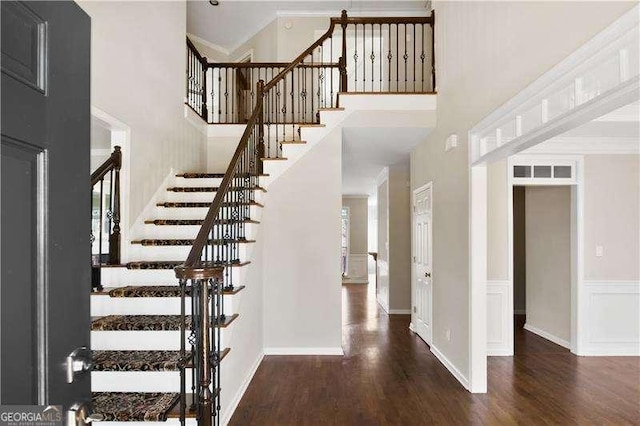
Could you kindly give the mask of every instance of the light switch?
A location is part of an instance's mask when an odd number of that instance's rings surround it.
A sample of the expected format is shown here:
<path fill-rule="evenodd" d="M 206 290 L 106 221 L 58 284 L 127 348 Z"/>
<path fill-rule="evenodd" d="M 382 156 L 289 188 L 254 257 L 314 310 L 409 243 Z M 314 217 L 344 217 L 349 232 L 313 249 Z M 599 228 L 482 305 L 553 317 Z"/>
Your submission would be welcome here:
<path fill-rule="evenodd" d="M 603 253 L 604 251 L 603 246 L 597 245 L 595 249 L 595 256 L 598 257 L 603 257 Z"/>

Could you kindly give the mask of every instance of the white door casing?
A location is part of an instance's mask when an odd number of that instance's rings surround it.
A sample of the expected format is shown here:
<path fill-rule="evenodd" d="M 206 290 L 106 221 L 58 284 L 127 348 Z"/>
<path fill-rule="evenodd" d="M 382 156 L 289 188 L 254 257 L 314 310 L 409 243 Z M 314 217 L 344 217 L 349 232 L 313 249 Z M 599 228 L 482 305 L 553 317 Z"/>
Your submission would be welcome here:
<path fill-rule="evenodd" d="M 413 200 L 413 248 L 414 280 L 413 304 L 414 330 L 427 344 L 431 344 L 432 334 L 432 326 L 431 322 L 432 314 L 432 231 L 432 182 L 415 190 Z"/>

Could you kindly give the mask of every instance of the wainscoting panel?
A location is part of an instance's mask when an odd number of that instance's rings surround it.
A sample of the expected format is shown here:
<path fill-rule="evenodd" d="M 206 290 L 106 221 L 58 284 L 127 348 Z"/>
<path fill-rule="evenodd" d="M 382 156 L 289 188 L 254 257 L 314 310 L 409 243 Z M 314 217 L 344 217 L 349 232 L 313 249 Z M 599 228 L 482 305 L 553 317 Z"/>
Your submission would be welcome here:
<path fill-rule="evenodd" d="M 599 355 L 603 356 L 640 355 L 640 281 L 585 281 L 583 295 L 581 299 L 583 316 L 583 344 L 581 350 L 581 355 Z"/>
<path fill-rule="evenodd" d="M 364 284 L 368 282 L 368 254 L 354 254 L 349 254 L 348 267 L 348 276 L 342 282 L 349 283 L 362 283 Z"/>
<path fill-rule="evenodd" d="M 513 355 L 510 336 L 513 317 L 510 309 L 512 297 L 512 293 L 509 281 L 500 281 L 495 280 L 487 282 L 487 354 L 490 356 L 508 356 Z"/>

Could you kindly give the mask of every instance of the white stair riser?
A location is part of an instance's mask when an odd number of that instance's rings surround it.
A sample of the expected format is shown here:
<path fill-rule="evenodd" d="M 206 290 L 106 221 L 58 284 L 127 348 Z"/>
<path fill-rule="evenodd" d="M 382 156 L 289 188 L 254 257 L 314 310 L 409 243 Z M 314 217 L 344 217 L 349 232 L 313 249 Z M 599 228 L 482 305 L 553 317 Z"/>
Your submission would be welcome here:
<path fill-rule="evenodd" d="M 181 187 L 216 187 L 220 185 L 222 181 L 222 178 L 192 178 L 176 177 L 173 182 L 170 186 Z"/>
<path fill-rule="evenodd" d="M 91 331 L 91 350 L 180 350 L 180 331 L 175 331 Z M 221 330 L 221 347 L 226 347 L 225 341 L 230 340 L 230 334 L 234 326 L 234 322 L 227 327 Z M 187 330 L 185 341 L 186 348 L 189 348 L 188 337 L 191 330 Z M 234 321 L 239 321 L 239 318 Z"/>
<path fill-rule="evenodd" d="M 216 193 L 214 192 L 184 192 L 166 191 L 166 195 L 161 198 L 160 202 L 211 202 L 214 200 Z M 260 202 L 264 193 L 263 191 L 259 190 L 254 190 L 254 201 Z M 239 199 L 241 198 L 235 198 L 234 201 Z"/>
<path fill-rule="evenodd" d="M 180 379 L 178 371 L 159 372 L 151 371 L 109 372 L 100 372 L 91 372 L 91 388 L 92 392 L 180 392 Z M 191 371 L 187 370 L 186 378 L 187 388 L 187 392 L 191 392 Z"/>
<path fill-rule="evenodd" d="M 153 298 L 141 297 L 130 298 L 126 297 L 111 297 L 107 295 L 93 295 L 91 298 L 91 316 L 122 315 L 179 315 L 181 307 L 180 298 L 176 297 Z M 230 315 L 234 313 L 234 301 L 239 295 L 224 295 L 224 313 Z M 191 311 L 191 299 L 187 296 L 185 309 L 188 315 Z"/>
<path fill-rule="evenodd" d="M 130 285 L 177 285 L 178 281 L 173 270 L 129 270 L 125 268 L 102 268 L 101 273 L 101 282 L 104 287 L 120 287 Z M 246 267 L 234 267 L 230 268 L 234 285 L 242 285 Z"/>
<path fill-rule="evenodd" d="M 168 261 L 186 259 L 192 247 L 190 246 L 152 246 L 132 245 L 129 252 L 130 257 L 138 261 L 146 260 L 153 261 Z M 249 243 L 245 244 L 239 244 L 235 247 L 230 247 L 222 246 L 214 248 L 214 259 L 218 256 L 221 258 L 227 254 L 236 259 L 247 260 L 247 254 L 250 250 Z"/>
<path fill-rule="evenodd" d="M 165 225 L 145 224 L 141 235 L 137 239 L 195 239 L 201 227 L 192 225 Z M 256 233 L 257 224 L 253 223 L 246 223 L 244 228 L 245 232 L 245 237 L 248 239 L 252 239 Z"/>
<path fill-rule="evenodd" d="M 208 212 L 209 208 L 191 207 L 163 207 L 157 206 L 153 214 L 153 219 L 199 219 L 201 220 L 205 218 Z M 260 216 L 262 208 L 255 206 L 249 206 L 249 218 L 256 220 Z"/>
<path fill-rule="evenodd" d="M 219 187 L 222 182 L 223 178 L 192 178 L 176 177 L 173 182 L 173 183 L 168 186 L 172 187 Z M 257 181 L 260 185 L 263 176 L 257 177 Z"/>

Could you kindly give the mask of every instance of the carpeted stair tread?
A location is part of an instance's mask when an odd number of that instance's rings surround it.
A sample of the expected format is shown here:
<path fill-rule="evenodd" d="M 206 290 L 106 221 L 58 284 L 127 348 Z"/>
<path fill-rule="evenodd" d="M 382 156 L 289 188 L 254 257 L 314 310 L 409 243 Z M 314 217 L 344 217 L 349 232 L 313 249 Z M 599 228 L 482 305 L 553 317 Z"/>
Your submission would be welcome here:
<path fill-rule="evenodd" d="M 168 270 L 173 269 L 178 266 L 183 264 L 184 260 L 179 261 L 141 261 L 131 262 L 127 263 L 126 267 L 130 270 Z M 212 262 L 210 266 L 237 267 L 242 267 L 251 263 L 248 261 L 244 262 L 236 261 L 230 262 Z"/>
<path fill-rule="evenodd" d="M 144 246 L 192 246 L 195 240 L 196 239 L 144 239 L 142 240 L 132 241 L 131 244 L 138 244 Z M 209 245 L 223 246 L 229 244 L 237 243 L 242 244 L 253 243 L 257 242 L 255 240 L 237 239 L 213 239 L 208 242 Z"/>
<path fill-rule="evenodd" d="M 205 173 L 195 172 L 188 172 L 186 173 L 176 174 L 176 177 L 180 177 L 188 179 L 202 179 L 223 178 L 226 173 L 211 173 L 203 172 Z M 253 174 L 246 173 L 240 174 L 235 176 L 242 177 L 252 176 L 255 177 L 268 177 L 270 174 Z"/>
<path fill-rule="evenodd" d="M 155 205 L 159 207 L 170 208 L 209 208 L 212 203 L 210 202 L 160 202 Z M 264 207 L 262 204 L 254 201 L 249 202 L 227 202 L 223 203 L 223 207 L 244 206 L 251 206 Z"/>
<path fill-rule="evenodd" d="M 180 297 L 180 287 L 177 285 L 163 285 L 161 286 L 129 286 L 114 288 L 109 290 L 108 293 L 110 297 Z M 225 289 L 223 292 L 224 295 L 231 295 L 236 294 L 245 288 L 245 286 L 236 286 L 231 289 Z M 190 294 L 189 287 L 186 291 L 188 296 Z"/>
<path fill-rule="evenodd" d="M 107 315 L 109 316 L 99 317 L 92 320 L 91 327 L 91 331 L 180 331 L 181 319 L 180 315 Z M 217 320 L 212 323 L 216 327 L 224 328 L 231 324 L 238 316 L 237 313 L 232 315 L 227 315 L 222 323 L 219 325 Z M 190 330 L 191 324 L 191 316 L 186 316 L 186 328 Z"/>
<path fill-rule="evenodd" d="M 179 401 L 180 393 L 154 393 L 132 392 L 93 392 L 92 399 L 93 412 L 105 416 L 104 421 L 166 421 L 169 414 Z"/>
<path fill-rule="evenodd" d="M 99 351 L 93 351 L 93 360 L 94 364 L 93 371 L 178 371 L 180 364 L 180 352 L 168 350 L 101 350 Z"/>
<path fill-rule="evenodd" d="M 168 187 L 166 191 L 175 192 L 188 193 L 217 192 L 219 189 L 219 187 Z M 229 188 L 230 191 L 234 191 L 255 190 L 259 191 L 266 192 L 266 189 L 260 186 L 254 186 L 250 187 L 233 187 Z"/>
<path fill-rule="evenodd" d="M 202 219 L 157 219 L 153 220 L 145 220 L 145 224 L 151 225 L 162 226 L 201 226 L 205 220 Z M 241 220 L 229 219 L 219 219 L 214 221 L 214 224 L 218 225 L 223 224 L 231 225 L 240 223 L 251 224 L 259 224 L 260 222 L 254 220 L 248 219 Z"/>
<path fill-rule="evenodd" d="M 172 371 L 179 371 L 180 367 L 180 351 L 162 350 L 102 350 L 100 351 L 93 351 L 93 360 L 94 364 L 93 371 L 110 372 L 147 371 L 161 372 Z M 230 353 L 230 348 L 224 348 L 220 354 L 220 362 Z M 185 362 L 186 368 L 193 368 L 188 353 Z"/>

